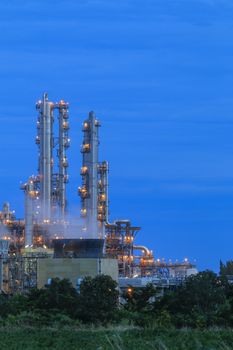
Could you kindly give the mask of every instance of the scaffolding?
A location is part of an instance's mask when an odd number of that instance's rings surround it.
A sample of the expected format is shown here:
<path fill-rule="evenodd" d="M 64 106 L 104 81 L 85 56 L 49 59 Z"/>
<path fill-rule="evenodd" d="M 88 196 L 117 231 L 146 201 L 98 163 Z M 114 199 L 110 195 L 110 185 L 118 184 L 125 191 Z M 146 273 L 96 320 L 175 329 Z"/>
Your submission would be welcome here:
<path fill-rule="evenodd" d="M 36 253 L 28 253 L 24 255 L 19 254 L 5 257 L 0 257 L 0 289 L 1 293 L 6 294 L 12 295 L 17 294 L 24 294 L 28 292 L 32 289 L 37 287 L 37 276 L 38 260 L 46 258 L 50 255 L 44 252 L 38 252 Z"/>
<path fill-rule="evenodd" d="M 171 279 L 183 279 L 187 277 L 188 273 L 195 269 L 195 266 L 186 259 L 182 262 L 177 261 L 174 263 L 171 261 L 167 262 L 163 259 L 155 259 L 151 250 L 144 246 L 139 245 L 135 245 L 135 238 L 140 229 L 140 227 L 131 226 L 130 220 L 118 220 L 111 224 L 106 224 L 106 253 L 107 255 L 118 259 L 119 275 L 120 278 L 130 278 L 137 277 L 141 278 L 148 277 L 156 277 L 160 279 L 166 278 Z M 137 250 L 141 252 L 140 254 L 136 254 Z"/>
<path fill-rule="evenodd" d="M 131 226 L 130 220 L 120 220 L 110 224 L 106 224 L 105 228 L 106 232 L 106 254 L 110 256 L 118 259 L 119 272 L 119 276 L 132 276 L 134 272 L 134 256 L 133 252 L 134 242 L 136 234 L 140 231 L 140 227 L 135 227 Z"/>

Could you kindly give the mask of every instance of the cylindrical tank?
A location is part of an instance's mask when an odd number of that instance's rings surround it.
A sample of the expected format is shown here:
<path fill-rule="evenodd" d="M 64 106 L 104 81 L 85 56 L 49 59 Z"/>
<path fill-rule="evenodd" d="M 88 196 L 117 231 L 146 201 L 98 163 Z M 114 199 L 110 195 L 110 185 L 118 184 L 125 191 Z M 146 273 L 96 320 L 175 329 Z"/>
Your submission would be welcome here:
<path fill-rule="evenodd" d="M 52 167 L 53 161 L 52 157 L 53 141 L 53 103 L 48 101 L 48 96 L 46 92 L 43 96 L 43 99 L 39 107 L 39 111 L 40 115 L 39 117 L 40 121 L 40 145 L 39 143 L 40 151 L 39 167 L 40 183 L 40 189 L 41 211 L 41 218 L 42 222 L 47 223 L 51 220 L 51 199 L 52 177 Z"/>
<path fill-rule="evenodd" d="M 86 168 L 87 170 L 83 176 L 84 188 L 83 197 L 84 207 L 86 211 L 86 236 L 89 238 L 98 238 L 98 222 L 97 218 L 98 196 L 98 147 L 99 143 L 98 130 L 100 124 L 96 118 L 95 114 L 93 111 L 89 113 L 89 117 L 84 123 L 84 139 L 82 147 L 83 159 L 83 168 Z"/>
<path fill-rule="evenodd" d="M 34 191 L 33 181 L 30 177 L 29 180 L 26 186 L 25 191 L 25 247 L 30 246 L 32 246 L 33 242 L 33 196 L 32 194 Z"/>

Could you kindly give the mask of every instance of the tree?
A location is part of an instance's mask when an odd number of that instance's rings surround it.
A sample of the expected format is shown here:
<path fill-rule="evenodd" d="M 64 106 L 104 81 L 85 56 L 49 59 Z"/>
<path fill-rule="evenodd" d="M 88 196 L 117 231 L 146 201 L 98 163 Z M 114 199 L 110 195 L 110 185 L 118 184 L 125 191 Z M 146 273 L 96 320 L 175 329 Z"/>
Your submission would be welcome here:
<path fill-rule="evenodd" d="M 119 293 L 117 289 L 117 283 L 110 276 L 104 275 L 99 275 L 93 278 L 89 277 L 84 278 L 81 284 L 80 289 L 79 302 L 78 311 L 78 315 L 83 322 L 94 323 L 106 323 L 115 319 L 116 313 L 118 309 L 118 303 Z"/>
<path fill-rule="evenodd" d="M 56 279 L 52 279 L 50 284 L 45 286 L 45 288 L 41 289 L 32 289 L 28 295 L 27 300 L 29 308 L 33 311 L 58 312 L 64 313 L 72 317 L 76 316 L 76 312 L 78 300 L 78 295 L 75 289 L 72 285 L 70 281 L 67 279 L 60 280 L 59 278 L 54 278 Z"/>
<path fill-rule="evenodd" d="M 130 287 L 124 292 L 122 296 L 126 302 L 124 306 L 127 310 L 132 311 L 140 312 L 143 311 L 147 311 L 151 309 L 152 307 L 152 298 L 155 297 L 156 293 L 156 289 L 152 284 L 148 284 L 146 287 L 142 288 L 136 288 Z"/>
<path fill-rule="evenodd" d="M 9 297 L 5 295 L 1 294 L 0 297 L 0 317 L 6 317 L 11 314 L 12 315 L 16 315 L 23 311 L 24 311 L 27 306 L 27 299 L 24 295 L 16 294 L 13 296 Z"/>
<path fill-rule="evenodd" d="M 230 308 L 229 302 L 227 299 L 227 294 L 229 287 L 229 285 L 226 279 L 219 277 L 214 273 L 210 271 L 204 271 L 194 276 L 190 276 L 182 286 L 178 287 L 175 291 L 171 291 L 165 294 L 163 298 L 159 302 L 155 302 L 154 307 L 154 311 L 157 313 L 162 310 L 167 310 L 172 317 L 177 326 L 196 326 L 200 323 L 207 326 L 221 324 L 225 325 L 229 322 Z"/>
<path fill-rule="evenodd" d="M 220 275 L 223 276 L 232 276 L 233 274 L 233 261 L 231 260 L 227 261 L 225 265 L 220 259 Z"/>

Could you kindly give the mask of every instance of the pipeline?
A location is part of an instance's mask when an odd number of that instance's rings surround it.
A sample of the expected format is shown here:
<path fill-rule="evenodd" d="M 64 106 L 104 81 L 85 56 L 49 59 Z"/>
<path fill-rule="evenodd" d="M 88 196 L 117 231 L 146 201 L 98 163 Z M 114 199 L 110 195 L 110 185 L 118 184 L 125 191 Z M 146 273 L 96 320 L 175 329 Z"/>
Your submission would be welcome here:
<path fill-rule="evenodd" d="M 133 249 L 136 250 L 140 250 L 147 256 L 151 256 L 151 252 L 150 251 L 147 247 L 143 246 L 135 246 L 137 245 L 133 246 Z"/>

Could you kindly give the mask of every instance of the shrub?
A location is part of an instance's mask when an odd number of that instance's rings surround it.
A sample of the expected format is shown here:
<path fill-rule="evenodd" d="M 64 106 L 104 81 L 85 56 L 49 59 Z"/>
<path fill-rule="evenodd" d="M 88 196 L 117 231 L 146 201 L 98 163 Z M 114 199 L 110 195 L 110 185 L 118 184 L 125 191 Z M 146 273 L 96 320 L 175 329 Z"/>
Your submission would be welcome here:
<path fill-rule="evenodd" d="M 116 319 L 119 304 L 118 300 L 119 296 L 119 293 L 117 289 L 117 284 L 110 276 L 104 275 L 99 275 L 94 278 L 86 277 L 82 282 L 80 288 L 80 292 L 78 306 L 78 312 L 77 316 L 84 322 L 91 323 L 100 323 L 105 324 Z"/>

